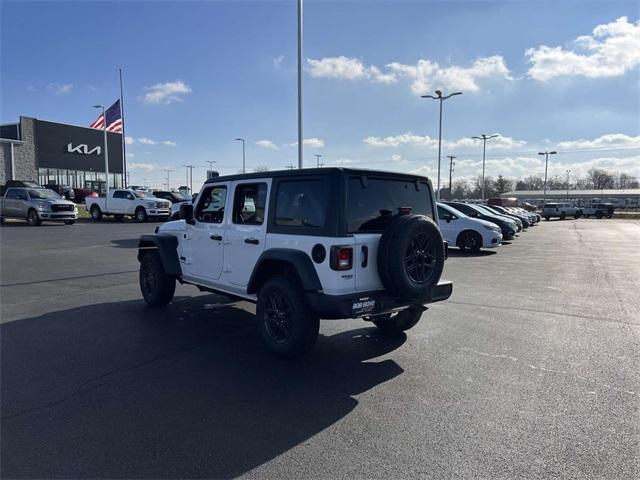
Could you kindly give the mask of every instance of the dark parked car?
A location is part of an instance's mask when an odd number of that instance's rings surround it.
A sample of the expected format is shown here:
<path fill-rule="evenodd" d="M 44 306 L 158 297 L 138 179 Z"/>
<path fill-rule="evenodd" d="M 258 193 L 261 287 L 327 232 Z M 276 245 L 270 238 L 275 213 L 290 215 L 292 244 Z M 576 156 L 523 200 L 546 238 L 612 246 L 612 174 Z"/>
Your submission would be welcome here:
<path fill-rule="evenodd" d="M 475 205 L 458 202 L 442 202 L 456 209 L 473 218 L 479 218 L 494 223 L 500 227 L 504 240 L 514 239 L 517 230 L 517 226 L 514 220 L 505 217 L 490 213 L 487 211 L 482 209 Z"/>
<path fill-rule="evenodd" d="M 511 218 L 516 218 L 520 220 L 523 224 L 523 228 L 527 228 L 532 225 L 533 221 L 532 221 L 531 217 L 520 214 L 510 211 L 503 207 L 499 206 L 491 205 L 492 206 L 487 205 L 483 205 L 483 207 L 497 214 L 501 215 L 505 215 Z"/>

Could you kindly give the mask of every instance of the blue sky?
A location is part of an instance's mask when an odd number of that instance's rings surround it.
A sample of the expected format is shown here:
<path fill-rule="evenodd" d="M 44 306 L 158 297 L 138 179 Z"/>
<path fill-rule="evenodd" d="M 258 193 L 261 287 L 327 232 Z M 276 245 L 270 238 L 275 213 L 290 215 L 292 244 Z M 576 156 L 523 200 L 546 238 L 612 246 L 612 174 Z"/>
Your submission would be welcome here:
<path fill-rule="evenodd" d="M 387 1 L 334 2 L 306 0 L 305 5 L 305 70 L 304 107 L 305 165 L 315 165 L 314 153 L 322 154 L 325 164 L 421 172 L 433 177 L 437 166 L 438 103 L 418 96 L 439 89 L 464 92 L 444 103 L 443 155 L 457 155 L 456 178 L 477 176 L 481 167 L 481 147 L 468 138 L 482 133 L 502 135 L 488 144 L 487 175 L 519 176 L 544 173 L 538 149 L 558 149 L 549 172 L 559 175 L 569 168 L 579 176 L 595 165 L 640 176 L 640 31 L 637 2 L 467 2 Z M 92 104 L 113 102 L 119 94 L 117 67 L 124 68 L 126 123 L 132 182 L 160 186 L 166 176 L 163 168 L 173 168 L 174 186 L 183 182 L 185 162 L 196 165 L 194 180 L 204 178 L 207 160 L 215 160 L 221 173 L 235 173 L 241 166 L 241 147 L 233 138 L 241 136 L 247 139 L 247 166 L 277 169 L 296 162 L 296 7 L 294 1 L 264 2 L 1 2 L 1 122 L 13 122 L 20 115 L 87 126 L 95 117 Z"/>

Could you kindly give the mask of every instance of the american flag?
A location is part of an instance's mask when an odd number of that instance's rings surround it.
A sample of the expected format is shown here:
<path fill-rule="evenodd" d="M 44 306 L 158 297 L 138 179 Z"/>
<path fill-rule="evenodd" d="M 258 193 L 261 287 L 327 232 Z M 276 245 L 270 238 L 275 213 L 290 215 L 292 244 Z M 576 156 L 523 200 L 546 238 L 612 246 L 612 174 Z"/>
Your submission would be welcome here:
<path fill-rule="evenodd" d="M 106 131 L 117 133 L 122 133 L 123 129 L 123 124 L 120 105 L 120 100 L 118 99 L 112 106 L 107 109 L 105 113 L 106 119 Z M 105 124 L 105 119 L 101 113 L 98 118 L 90 125 L 90 128 L 103 129 Z"/>

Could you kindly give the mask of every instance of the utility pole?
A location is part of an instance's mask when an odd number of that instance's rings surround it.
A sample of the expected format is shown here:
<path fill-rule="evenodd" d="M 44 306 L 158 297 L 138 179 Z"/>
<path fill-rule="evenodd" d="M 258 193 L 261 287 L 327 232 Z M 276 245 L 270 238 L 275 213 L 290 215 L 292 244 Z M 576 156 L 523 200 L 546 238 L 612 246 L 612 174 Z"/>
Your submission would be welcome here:
<path fill-rule="evenodd" d="M 438 167 L 437 190 L 437 199 L 440 200 L 440 182 L 441 174 L 440 176 L 441 168 L 441 150 L 442 128 L 442 107 L 443 101 L 453 96 L 462 94 L 462 92 L 455 92 L 445 96 L 444 97 L 441 90 L 436 90 L 435 92 L 437 96 L 427 95 L 420 96 L 423 98 L 429 98 L 439 100 L 439 127 L 438 150 Z"/>
<path fill-rule="evenodd" d="M 483 141 L 483 162 L 482 173 L 481 196 L 481 200 L 483 204 L 485 200 L 485 172 L 486 150 L 486 141 L 490 139 L 498 137 L 498 135 L 496 134 L 489 136 L 483 134 L 480 136 L 473 136 L 472 139 L 478 139 Z"/>
<path fill-rule="evenodd" d="M 213 169 L 213 164 L 218 162 L 211 160 L 207 160 L 209 161 L 205 161 L 209 164 L 209 170 L 212 171 Z"/>
<path fill-rule="evenodd" d="M 549 155 L 553 155 L 558 153 L 555 151 L 546 151 L 544 152 L 538 152 L 538 155 L 544 155 L 545 157 L 545 174 L 544 181 L 543 202 L 543 207 L 545 203 L 546 205 L 547 186 L 548 172 L 548 161 Z"/>
<path fill-rule="evenodd" d="M 303 0 L 297 0 L 297 65 L 298 107 L 298 168 L 303 169 L 303 130 L 302 107 L 302 90 L 303 86 L 302 77 L 303 47 Z"/>
<path fill-rule="evenodd" d="M 450 162 L 449 173 L 449 200 L 452 200 L 452 179 L 453 167 L 455 163 L 454 160 L 457 157 L 452 155 L 448 155 L 447 158 L 449 158 Z"/>
<path fill-rule="evenodd" d="M 569 199 L 570 177 L 571 170 L 569 169 L 566 170 L 567 178 L 567 203 Z"/>
<path fill-rule="evenodd" d="M 316 163 L 317 168 L 319 168 L 325 164 L 320 163 L 320 158 L 323 156 L 320 154 L 314 154 L 314 155 L 316 158 Z"/>
<path fill-rule="evenodd" d="M 170 191 L 170 172 L 173 170 L 169 168 L 166 168 L 164 169 L 167 175 L 167 179 L 166 183 L 167 187 L 167 190 Z"/>
<path fill-rule="evenodd" d="M 245 139 L 241 137 L 234 139 L 237 141 L 241 141 L 242 143 L 242 173 L 246 173 L 245 158 Z"/>

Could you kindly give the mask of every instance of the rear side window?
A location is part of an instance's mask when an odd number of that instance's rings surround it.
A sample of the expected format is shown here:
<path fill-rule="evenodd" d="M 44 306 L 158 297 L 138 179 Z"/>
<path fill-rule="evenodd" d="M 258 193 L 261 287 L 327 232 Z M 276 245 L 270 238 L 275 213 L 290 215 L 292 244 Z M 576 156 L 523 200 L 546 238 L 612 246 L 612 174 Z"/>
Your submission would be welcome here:
<path fill-rule="evenodd" d="M 547 204 L 543 207 L 546 208 L 557 208 L 557 205 L 555 204 Z"/>
<path fill-rule="evenodd" d="M 264 221 L 264 217 L 267 193 L 267 183 L 253 183 L 251 184 L 241 184 L 236 187 L 233 212 L 233 223 L 237 224 L 254 225 L 261 225 Z"/>
<path fill-rule="evenodd" d="M 282 181 L 279 185 L 276 196 L 275 225 L 297 227 L 324 227 L 326 218 L 326 211 L 328 200 L 327 183 L 323 180 Z"/>
<path fill-rule="evenodd" d="M 426 215 L 433 219 L 433 209 L 430 191 L 426 182 L 418 182 L 407 180 L 388 178 L 367 178 L 366 182 L 362 181 L 360 177 L 353 177 L 348 180 L 347 201 L 347 220 L 349 233 L 367 232 L 382 232 L 393 218 L 400 214 L 399 209 L 404 208 L 410 208 L 412 214 Z"/>

